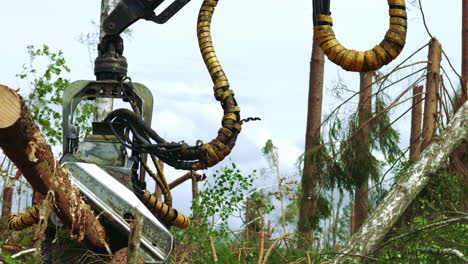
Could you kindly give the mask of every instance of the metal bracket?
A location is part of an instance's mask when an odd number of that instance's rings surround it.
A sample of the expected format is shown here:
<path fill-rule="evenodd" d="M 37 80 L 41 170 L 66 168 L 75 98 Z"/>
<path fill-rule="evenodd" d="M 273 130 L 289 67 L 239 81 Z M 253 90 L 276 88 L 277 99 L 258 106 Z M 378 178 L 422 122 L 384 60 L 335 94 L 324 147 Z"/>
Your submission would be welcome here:
<path fill-rule="evenodd" d="M 88 81 L 82 80 L 71 83 L 64 91 L 62 108 L 63 144 L 63 154 L 73 153 L 74 141 L 78 141 L 76 127 L 73 126 L 74 112 L 78 104 L 85 99 L 93 99 L 97 97 L 125 99 L 120 82 L 114 81 Z M 129 90 L 127 93 L 134 92 L 137 106 L 140 110 L 143 118 L 147 124 L 151 124 L 153 108 L 153 97 L 151 91 L 144 85 L 137 83 L 133 83 L 134 91 Z"/>

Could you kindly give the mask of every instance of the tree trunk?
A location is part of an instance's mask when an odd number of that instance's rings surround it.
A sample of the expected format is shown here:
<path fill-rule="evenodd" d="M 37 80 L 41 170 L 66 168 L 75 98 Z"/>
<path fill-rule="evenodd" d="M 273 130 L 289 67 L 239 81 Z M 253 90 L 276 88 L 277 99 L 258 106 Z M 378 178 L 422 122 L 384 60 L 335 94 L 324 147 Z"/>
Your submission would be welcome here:
<path fill-rule="evenodd" d="M 360 89 L 358 110 L 359 124 L 360 130 L 357 136 L 363 145 L 361 150 L 368 152 L 370 151 L 370 133 L 369 126 L 364 124 L 370 119 L 372 110 L 371 106 L 372 88 L 372 72 L 360 72 Z M 365 175 L 361 184 L 356 187 L 355 195 L 354 220 L 354 226 L 352 230 L 355 232 L 362 224 L 367 217 L 368 213 L 368 175 Z"/>
<path fill-rule="evenodd" d="M 33 190 L 32 201 L 32 205 L 36 205 L 40 204 L 40 203 L 44 198 L 44 196 L 38 192 L 37 192 Z"/>
<path fill-rule="evenodd" d="M 94 114 L 94 121 L 96 122 L 100 122 L 104 120 L 107 115 L 111 112 L 112 112 L 113 106 L 113 99 L 111 98 L 101 98 L 97 97 L 95 101 Z M 110 12 L 112 8 L 111 4 L 111 0 L 101 0 L 100 21 L 100 29 L 99 42 L 105 35 L 102 25 L 105 19 L 106 19 Z"/>
<path fill-rule="evenodd" d="M 138 264 L 140 261 L 141 256 L 140 258 L 141 233 L 143 225 L 143 220 L 139 211 L 135 209 L 134 215 L 134 219 L 131 220 L 130 227 L 129 239 L 128 244 L 128 248 L 127 263 L 130 264 Z"/>
<path fill-rule="evenodd" d="M 192 175 L 192 181 L 191 179 L 192 189 L 192 201 L 193 201 L 197 200 L 198 196 L 199 189 L 198 182 L 196 175 Z M 197 214 L 195 208 L 193 208 L 192 210 L 193 220 L 195 221 L 193 222 L 198 224 L 200 221 L 200 215 Z M 191 205 L 194 206 L 196 205 Z"/>
<path fill-rule="evenodd" d="M 299 247 L 305 249 L 309 247 L 312 239 L 314 222 L 316 211 L 317 198 L 316 187 L 318 179 L 318 171 L 316 159 L 316 154 L 320 147 L 320 129 L 322 109 L 323 76 L 324 72 L 324 53 L 318 44 L 313 40 L 312 55 L 310 67 L 309 91 L 306 136 L 305 141 L 304 163 L 302 179 L 302 197 L 300 201 L 300 212 L 299 217 L 298 230 L 303 239 L 299 240 Z"/>
<path fill-rule="evenodd" d="M 424 150 L 430 143 L 435 135 L 436 128 L 437 108 L 437 95 L 438 87 L 440 83 L 440 68 L 442 49 L 441 45 L 437 39 L 432 38 L 430 42 L 429 48 L 427 73 L 426 88 L 425 102 L 424 113 L 423 128 L 422 137 L 422 150 Z"/>
<path fill-rule="evenodd" d="M 160 186 L 156 183 L 155 184 L 155 195 L 157 198 L 161 200 L 162 198 L 162 190 Z M 164 162 L 160 161 L 162 160 L 157 159 L 157 161 L 160 165 L 162 170 L 164 170 Z M 161 176 L 158 171 L 157 173 L 157 177 L 161 178 Z"/>
<path fill-rule="evenodd" d="M 250 241 L 251 237 L 251 232 L 249 223 L 253 218 L 250 211 L 251 209 L 250 199 L 248 197 L 246 200 L 245 224 L 244 231 L 244 241 Z"/>
<path fill-rule="evenodd" d="M 361 227 L 341 250 L 339 255 L 333 259 L 332 263 L 346 263 L 347 259 L 351 258 L 350 254 L 365 256 L 369 255 L 377 250 L 384 237 L 393 226 L 422 189 L 426 186 L 430 179 L 432 174 L 437 173 L 438 169 L 443 166 L 450 155 L 460 144 L 468 139 L 468 126 L 466 126 L 468 119 L 468 105 L 466 102 L 455 115 L 448 125 L 447 129 L 423 151 L 418 159 L 404 172 L 374 211 L 370 217 L 365 221 Z"/>
<path fill-rule="evenodd" d="M 13 193 L 13 181 L 14 181 L 12 177 L 8 177 L 3 191 L 2 202 L 2 209 L 1 213 L 2 221 L 6 218 L 11 214 Z"/>
<path fill-rule="evenodd" d="M 15 181 L 15 177 L 11 177 L 12 174 L 11 171 L 12 164 L 10 160 L 7 166 L 5 182 L 3 187 L 2 194 L 2 209 L 1 214 L 2 220 L 7 217 L 11 214 L 12 203 L 13 197 L 13 182 Z"/>
<path fill-rule="evenodd" d="M 343 202 L 344 196 L 342 192 L 340 192 L 339 200 L 337 204 L 337 208 L 335 213 L 333 225 L 333 247 L 337 246 L 336 245 L 337 239 L 337 234 L 339 221 L 339 217 L 341 208 Z"/>
<path fill-rule="evenodd" d="M 286 226 L 284 200 L 283 189 L 283 185 L 280 173 L 279 164 L 279 155 L 277 151 L 273 151 L 273 155 L 277 156 L 274 160 L 274 165 L 276 173 L 278 185 L 278 191 L 280 203 L 281 213 L 281 222 L 283 229 L 283 234 L 286 234 Z"/>
<path fill-rule="evenodd" d="M 17 170 L 15 177 L 10 177 L 13 173 L 14 166 L 12 166 L 12 162 L 10 160 L 7 170 L 7 177 L 3 191 L 2 200 L 2 208 L 0 221 L 0 225 L 1 229 L 6 230 L 8 229 L 7 222 L 8 217 L 11 215 L 12 211 L 13 198 L 14 186 L 14 182 L 18 180 L 21 175 L 21 171 Z"/>
<path fill-rule="evenodd" d="M 466 0 L 462 0 L 462 95 L 460 105 L 462 105 L 466 102 L 468 95 L 468 39 L 468 1 Z"/>
<path fill-rule="evenodd" d="M 350 236 L 355 233 L 354 226 L 355 228 L 354 219 L 355 219 L 354 215 L 355 211 L 354 207 L 355 207 L 354 203 L 351 203 L 351 208 L 349 223 L 349 236 Z"/>
<path fill-rule="evenodd" d="M 420 155 L 421 149 L 421 140 L 420 142 L 421 134 L 422 110 L 422 98 L 423 86 L 415 86 L 413 90 L 412 109 L 411 125 L 410 148 L 410 160 L 414 160 Z"/>
<path fill-rule="evenodd" d="M 49 191 L 53 192 L 55 201 L 54 211 L 64 224 L 70 228 L 72 236 L 80 241 L 84 241 L 91 249 L 102 252 L 106 252 L 108 248 L 106 241 L 106 235 L 104 229 L 94 215 L 92 210 L 85 202 L 81 196 L 78 189 L 71 183 L 70 173 L 62 168 L 59 163 L 54 157 L 50 147 L 46 142 L 32 119 L 27 108 L 22 99 L 17 93 L 5 86 L 0 86 L 0 146 L 8 157 L 14 163 L 31 185 L 34 190 L 46 196 Z"/>
<path fill-rule="evenodd" d="M 23 189 L 22 191 L 23 184 L 20 179 L 21 178 L 21 174 L 19 171 L 20 177 L 18 179 L 19 185 L 17 191 L 17 212 L 21 212 L 21 200 Z"/>

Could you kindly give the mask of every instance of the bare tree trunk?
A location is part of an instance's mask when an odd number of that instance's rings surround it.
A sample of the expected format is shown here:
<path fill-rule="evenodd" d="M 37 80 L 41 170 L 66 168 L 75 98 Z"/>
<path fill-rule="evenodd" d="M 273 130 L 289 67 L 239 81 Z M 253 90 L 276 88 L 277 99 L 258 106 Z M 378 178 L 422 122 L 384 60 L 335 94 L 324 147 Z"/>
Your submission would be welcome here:
<path fill-rule="evenodd" d="M 40 203 L 44 198 L 44 196 L 38 192 L 33 189 L 32 201 L 32 205 L 36 205 L 40 204 Z"/>
<path fill-rule="evenodd" d="M 158 199 L 162 199 L 162 190 L 160 186 L 156 183 L 155 184 L 155 194 Z M 164 162 L 160 161 L 162 160 L 157 159 L 157 161 L 160 165 L 162 170 L 164 170 Z M 161 176 L 158 171 L 157 173 L 157 177 L 161 178 Z"/>
<path fill-rule="evenodd" d="M 22 99 L 17 93 L 5 86 L 0 86 L 0 146 L 8 157 L 17 167 L 35 190 L 44 195 L 51 191 L 55 201 L 54 211 L 64 224 L 69 227 L 72 235 L 80 241 L 84 241 L 91 249 L 102 252 L 108 252 L 108 248 L 105 231 L 93 213 L 90 207 L 85 203 L 78 190 L 71 182 L 70 176 L 69 172 L 61 168 L 60 164 L 55 159 L 50 147 L 46 142 L 31 117 L 27 108 Z"/>
<path fill-rule="evenodd" d="M 0 221 L 0 227 L 1 229 L 6 231 L 8 229 L 7 224 L 7 220 L 10 215 L 11 215 L 12 211 L 13 200 L 14 186 L 14 182 L 16 182 L 19 178 L 21 175 L 21 173 L 18 169 L 14 177 L 10 177 L 13 173 L 14 168 L 13 164 L 10 160 L 9 163 L 7 167 L 7 177 L 3 191 L 2 200 L 2 207 Z"/>
<path fill-rule="evenodd" d="M 191 180 L 192 188 L 192 201 L 196 201 L 198 199 L 198 195 L 199 189 L 198 182 L 195 175 L 192 175 L 192 182 Z M 200 221 L 200 215 L 197 214 L 195 208 L 193 208 L 193 213 L 192 211 L 194 222 L 195 223 L 197 223 L 197 225 Z M 195 206 L 194 204 L 193 206 Z"/>
<path fill-rule="evenodd" d="M 368 125 L 365 125 L 371 117 L 372 78 L 373 74 L 372 72 L 360 72 L 360 90 L 358 110 L 359 122 L 359 127 L 362 127 L 357 135 L 362 145 L 362 150 L 368 152 L 370 151 L 370 130 Z M 367 217 L 368 213 L 368 179 L 369 175 L 364 175 L 362 183 L 356 187 L 355 195 L 354 220 L 354 226 L 352 230 L 355 232 L 362 224 Z"/>
<path fill-rule="evenodd" d="M 435 135 L 436 128 L 437 108 L 437 95 L 438 87 L 440 83 L 440 67 L 442 51 L 442 47 L 438 40 L 432 37 L 429 47 L 427 75 L 426 88 L 425 102 L 424 113 L 423 125 L 422 140 L 422 150 L 424 150 L 430 143 Z"/>
<path fill-rule="evenodd" d="M 413 89 L 412 117 L 411 122 L 410 150 L 410 160 L 414 160 L 420 155 L 421 149 L 421 134 L 422 112 L 422 98 L 423 86 L 415 86 Z"/>
<path fill-rule="evenodd" d="M 258 259 L 258 264 L 262 264 L 264 248 L 264 242 L 265 229 L 264 231 L 265 224 L 265 220 L 263 215 L 261 211 L 261 209 L 257 208 L 257 213 L 259 214 L 260 218 L 260 223 L 261 221 L 260 228 L 260 235 Z"/>
<path fill-rule="evenodd" d="M 251 207 L 250 200 L 248 197 L 246 200 L 246 206 L 245 219 L 244 236 L 244 240 L 246 241 L 250 241 L 251 237 L 250 235 L 251 233 L 250 229 L 249 224 L 252 219 L 251 213 L 250 211 Z"/>
<path fill-rule="evenodd" d="M 355 217 L 354 215 L 355 213 L 355 208 L 354 210 L 355 206 L 354 203 L 351 203 L 350 221 L 349 224 L 349 234 L 350 236 L 355 233 L 354 227 L 355 227 L 354 221 Z"/>
<path fill-rule="evenodd" d="M 468 39 L 468 1 L 466 0 L 462 0 L 462 96 L 461 100 L 460 105 L 462 105 L 466 102 L 468 95 Z"/>
<path fill-rule="evenodd" d="M 333 227 L 333 247 L 337 246 L 336 245 L 337 239 L 337 234 L 339 218 L 341 207 L 343 202 L 344 196 L 342 192 L 340 192 L 339 200 L 337 204 L 336 212 L 335 213 Z"/>
<path fill-rule="evenodd" d="M 130 225 L 130 229 L 128 247 L 127 263 L 130 264 L 138 264 L 140 261 L 140 242 L 141 233 L 143 225 L 143 220 L 139 211 L 135 210 L 134 214 L 134 218 L 131 223 Z"/>
<path fill-rule="evenodd" d="M 11 171 L 12 163 L 13 162 L 9 161 L 6 171 L 6 177 L 5 182 L 2 193 L 2 209 L 1 214 L 2 220 L 7 217 L 11 214 L 13 195 L 13 183 L 16 179 L 14 177 L 10 177 L 11 175 Z"/>
<path fill-rule="evenodd" d="M 111 112 L 112 112 L 113 106 L 113 99 L 111 98 L 96 98 L 95 102 L 94 115 L 94 121 L 96 122 L 100 122 L 104 120 L 107 115 Z M 105 19 L 106 19 L 110 12 L 112 7 L 111 6 L 111 0 L 101 0 L 100 23 L 100 31 L 99 42 L 105 35 L 102 25 Z"/>
<path fill-rule="evenodd" d="M 19 172 L 20 173 L 20 177 L 18 179 L 19 185 L 17 191 L 17 212 L 21 212 L 21 198 L 23 190 L 22 189 L 23 184 L 20 179 L 21 179 L 21 173 Z"/>
<path fill-rule="evenodd" d="M 314 39 L 312 50 L 312 56 L 310 64 L 309 93 L 308 103 L 307 126 L 306 131 L 303 174 L 302 177 L 302 198 L 300 201 L 300 212 L 299 217 L 298 230 L 303 239 L 299 240 L 299 248 L 305 249 L 310 247 L 313 233 L 313 228 L 316 211 L 317 198 L 316 187 L 318 181 L 317 177 L 318 167 L 317 169 L 316 154 L 320 147 L 320 129 L 322 109 L 323 76 L 324 70 L 324 53 Z"/>
<path fill-rule="evenodd" d="M 3 223 L 10 214 L 11 214 L 12 207 L 13 189 L 13 179 L 14 178 L 8 177 L 3 191 L 2 202 L 2 208 L 1 213 L 2 221 Z"/>
<path fill-rule="evenodd" d="M 280 173 L 279 166 L 279 159 L 277 151 L 276 153 L 276 162 L 274 162 L 276 174 L 277 175 L 278 187 L 279 198 L 280 202 L 281 212 L 281 222 L 283 229 L 283 234 L 286 234 L 286 224 L 285 215 L 284 200 L 283 189 L 283 185 Z"/>
<path fill-rule="evenodd" d="M 468 139 L 468 105 L 466 102 L 455 115 L 448 125 L 447 129 L 423 151 L 418 159 L 404 172 L 374 211 L 370 217 L 365 221 L 361 227 L 341 250 L 339 255 L 333 259 L 332 263 L 346 263 L 347 259 L 351 258 L 350 254 L 367 256 L 375 252 L 387 233 L 393 226 L 422 189 L 426 186 L 430 179 L 432 174 L 436 173 L 441 166 L 444 166 L 447 159 L 450 155 L 460 144 Z"/>

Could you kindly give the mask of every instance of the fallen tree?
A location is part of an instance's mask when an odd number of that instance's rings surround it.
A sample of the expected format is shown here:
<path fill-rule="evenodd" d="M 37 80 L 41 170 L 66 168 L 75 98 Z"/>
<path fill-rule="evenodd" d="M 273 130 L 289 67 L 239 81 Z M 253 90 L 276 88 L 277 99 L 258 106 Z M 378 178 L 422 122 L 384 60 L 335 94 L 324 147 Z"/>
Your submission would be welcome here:
<path fill-rule="evenodd" d="M 347 263 L 360 256 L 364 258 L 376 251 L 386 235 L 410 204 L 427 184 L 435 172 L 443 166 L 446 160 L 457 147 L 467 141 L 468 135 L 468 103 L 465 103 L 457 112 L 449 124 L 446 130 L 437 138 L 422 152 L 420 156 L 401 176 L 377 207 L 369 218 L 363 224 L 359 230 L 351 238 L 338 254 L 332 261 L 332 263 Z"/>
<path fill-rule="evenodd" d="M 79 241 L 83 241 L 92 251 L 103 252 L 109 252 L 105 231 L 88 204 L 84 201 L 77 188 L 72 184 L 69 171 L 63 169 L 55 158 L 50 147 L 35 124 L 22 98 L 16 92 L 5 86 L 0 85 L 0 146 L 6 155 L 19 169 L 35 191 L 43 195 L 51 192 L 54 199 L 53 210 L 65 225 L 70 228 L 71 236 Z"/>

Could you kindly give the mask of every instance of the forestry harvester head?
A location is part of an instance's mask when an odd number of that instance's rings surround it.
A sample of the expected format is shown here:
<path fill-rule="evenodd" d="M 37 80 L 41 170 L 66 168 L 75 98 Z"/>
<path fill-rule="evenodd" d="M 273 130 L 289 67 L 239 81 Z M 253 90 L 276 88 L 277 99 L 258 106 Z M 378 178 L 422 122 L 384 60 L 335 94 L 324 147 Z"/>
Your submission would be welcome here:
<path fill-rule="evenodd" d="M 212 15 L 219 0 L 204 0 L 198 16 L 197 34 L 201 53 L 213 82 L 214 95 L 221 105 L 223 112 L 222 126 L 219 130 L 216 138 L 207 143 L 198 140 L 194 146 L 183 142 L 169 142 L 162 138 L 151 127 L 153 107 L 153 95 L 147 87 L 138 83 L 133 83 L 127 75 L 128 64 L 123 54 L 124 46 L 120 33 L 141 18 L 162 24 L 166 22 L 187 4 L 190 0 L 176 0 L 156 16 L 154 10 L 165 0 L 121 0 L 113 11 L 102 24 L 105 33 L 98 46 L 98 57 L 95 61 L 95 69 L 96 81 L 75 81 L 64 91 L 63 106 L 63 155 L 61 163 L 72 172 L 73 181 L 100 215 L 105 227 L 119 232 L 108 232 L 112 251 L 127 247 L 127 235 L 130 229 L 129 221 L 133 216 L 135 209 L 139 211 L 143 219 L 143 226 L 141 236 L 141 251 L 146 263 L 167 263 L 173 250 L 173 237 L 169 230 L 170 225 L 185 228 L 190 224 L 189 218 L 172 208 L 172 194 L 158 162 L 161 161 L 177 169 L 188 170 L 192 172 L 213 166 L 225 158 L 231 151 L 241 130 L 240 110 L 225 74 L 218 60 L 214 49 L 210 31 Z M 92 122 L 92 132 L 81 140 L 78 126 L 74 125 L 74 113 L 81 100 L 93 100 L 97 98 L 113 98 L 129 102 L 133 111 L 122 109 L 113 110 L 105 119 Z M 153 178 L 164 196 L 164 201 L 146 190 L 145 176 L 146 172 Z M 154 163 L 159 174 L 153 173 L 146 163 L 149 156 Z"/>

